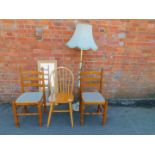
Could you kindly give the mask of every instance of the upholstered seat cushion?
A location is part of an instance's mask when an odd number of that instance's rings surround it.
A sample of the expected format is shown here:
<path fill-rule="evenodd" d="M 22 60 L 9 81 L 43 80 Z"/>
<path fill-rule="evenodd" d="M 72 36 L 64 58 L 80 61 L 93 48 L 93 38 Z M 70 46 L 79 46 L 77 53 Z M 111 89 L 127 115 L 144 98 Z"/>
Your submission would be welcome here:
<path fill-rule="evenodd" d="M 97 103 L 100 102 L 104 102 L 105 100 L 103 96 L 102 97 L 101 93 L 97 92 L 83 92 L 82 94 L 82 98 L 84 102 L 93 102 Z"/>
<path fill-rule="evenodd" d="M 16 103 L 26 103 L 24 102 L 31 103 L 36 103 L 40 101 L 43 95 L 43 93 L 41 92 L 26 92 L 24 93 L 17 98 Z"/>

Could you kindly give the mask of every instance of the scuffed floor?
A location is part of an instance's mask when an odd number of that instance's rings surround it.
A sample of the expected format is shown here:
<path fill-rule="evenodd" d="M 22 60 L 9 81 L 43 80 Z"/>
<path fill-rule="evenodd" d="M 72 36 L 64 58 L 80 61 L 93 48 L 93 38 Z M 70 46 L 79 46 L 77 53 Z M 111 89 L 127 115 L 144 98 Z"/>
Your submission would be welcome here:
<path fill-rule="evenodd" d="M 13 115 L 12 112 L 12 108 L 10 104 L 1 104 L 0 107 L 0 134 L 3 135 L 134 135 L 155 134 L 155 107 L 148 108 L 140 107 L 129 107 L 113 106 L 109 106 L 108 113 L 108 117 L 106 125 L 103 128 L 101 124 L 102 117 L 100 116 L 85 116 L 85 123 L 83 127 L 80 126 L 79 116 L 79 112 L 74 112 L 74 123 L 75 127 L 73 128 L 70 127 L 70 121 L 69 114 L 67 113 L 54 113 L 52 120 L 52 124 L 53 125 L 48 128 L 46 128 L 47 117 L 48 113 L 44 113 L 43 116 L 43 127 L 41 128 L 39 127 L 38 122 L 38 117 L 34 116 L 20 117 L 20 128 L 16 128 L 14 125 Z"/>

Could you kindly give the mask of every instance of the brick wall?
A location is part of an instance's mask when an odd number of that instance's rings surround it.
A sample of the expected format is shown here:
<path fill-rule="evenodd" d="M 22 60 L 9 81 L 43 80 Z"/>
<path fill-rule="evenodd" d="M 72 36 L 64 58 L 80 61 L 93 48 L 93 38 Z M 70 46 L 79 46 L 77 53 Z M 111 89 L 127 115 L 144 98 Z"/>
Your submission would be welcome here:
<path fill-rule="evenodd" d="M 14 98 L 20 92 L 19 75 L 19 66 L 21 65 L 28 69 L 37 67 L 37 60 L 48 60 L 53 59 L 57 60 L 59 66 L 66 66 L 72 69 L 74 73 L 76 84 L 77 82 L 77 74 L 80 57 L 80 51 L 77 49 L 70 49 L 64 45 L 71 37 L 75 29 L 75 25 L 79 22 L 85 22 L 93 25 L 93 29 L 94 37 L 98 46 L 98 51 L 85 51 L 83 56 L 84 70 L 98 70 L 103 67 L 105 72 L 104 93 L 107 98 L 140 98 L 150 96 L 155 93 L 155 20 L 0 20 L 0 101 L 5 102 L 10 101 L 13 94 Z M 43 28 L 43 40 L 39 41 L 36 39 L 35 30 L 38 26 Z M 77 93 L 77 89 L 75 89 L 75 93 Z"/>

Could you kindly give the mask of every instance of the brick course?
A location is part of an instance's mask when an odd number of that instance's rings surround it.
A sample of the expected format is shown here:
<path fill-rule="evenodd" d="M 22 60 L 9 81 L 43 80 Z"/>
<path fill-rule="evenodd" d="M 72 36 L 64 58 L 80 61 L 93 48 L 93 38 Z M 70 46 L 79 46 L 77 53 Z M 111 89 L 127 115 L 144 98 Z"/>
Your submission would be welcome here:
<path fill-rule="evenodd" d="M 155 92 L 155 20 L 138 20 L 134 19 L 130 20 L 77 20 L 64 20 L 53 20 L 42 19 L 38 20 L 0 20 L 0 102 L 7 102 L 11 100 L 12 92 L 14 97 L 20 92 L 19 73 L 19 66 L 21 65 L 28 69 L 37 68 L 37 60 L 48 60 L 52 59 L 57 60 L 59 66 L 66 66 L 72 69 L 74 73 L 76 82 L 77 83 L 78 66 L 80 58 L 80 51 L 77 49 L 70 49 L 64 45 L 70 38 L 72 35 L 78 22 L 86 22 L 92 24 L 94 37 L 98 46 L 98 51 L 84 51 L 83 60 L 84 70 L 98 70 L 103 67 L 105 72 L 104 89 L 104 93 L 107 98 L 139 98 L 146 97 Z M 35 27 L 43 27 L 43 40 L 39 42 L 36 38 L 35 33 Z M 75 95 L 77 92 L 77 86 L 75 86 Z"/>

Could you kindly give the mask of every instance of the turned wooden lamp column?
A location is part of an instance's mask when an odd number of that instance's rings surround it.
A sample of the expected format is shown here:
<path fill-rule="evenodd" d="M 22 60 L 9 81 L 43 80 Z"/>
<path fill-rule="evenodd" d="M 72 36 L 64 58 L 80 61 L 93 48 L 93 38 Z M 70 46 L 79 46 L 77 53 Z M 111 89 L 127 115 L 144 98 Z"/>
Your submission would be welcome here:
<path fill-rule="evenodd" d="M 82 63 L 83 55 L 83 51 L 88 50 L 92 50 L 96 51 L 97 50 L 97 46 L 93 38 L 92 27 L 92 25 L 84 23 L 80 23 L 76 25 L 76 29 L 73 35 L 69 41 L 68 41 L 66 45 L 70 48 L 79 48 L 81 51 L 80 62 L 79 66 L 78 87 L 80 84 L 80 73 L 82 69 Z M 75 111 L 79 111 L 79 102 L 77 102 L 73 104 L 73 110 Z"/>

